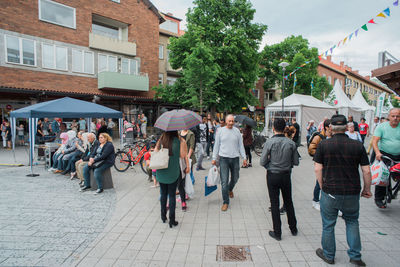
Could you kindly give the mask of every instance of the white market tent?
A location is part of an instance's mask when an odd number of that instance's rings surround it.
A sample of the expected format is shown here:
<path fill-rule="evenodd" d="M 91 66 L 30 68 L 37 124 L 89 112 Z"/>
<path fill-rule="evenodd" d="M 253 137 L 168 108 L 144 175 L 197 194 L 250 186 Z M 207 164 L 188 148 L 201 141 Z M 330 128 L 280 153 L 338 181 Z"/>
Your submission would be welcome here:
<path fill-rule="evenodd" d="M 342 88 L 338 80 L 337 80 L 334 85 L 333 89 L 328 96 L 324 101 L 338 109 L 339 114 L 341 114 L 347 117 L 352 114 L 354 121 L 360 121 L 361 117 L 361 109 L 357 106 L 347 97 Z"/>
<path fill-rule="evenodd" d="M 358 89 L 354 96 L 352 100 L 351 100 L 354 105 L 360 108 L 362 115 L 366 120 L 366 122 L 368 125 L 372 125 L 373 120 L 375 111 L 375 107 L 369 105 L 366 101 L 362 95 L 361 91 Z"/>
<path fill-rule="evenodd" d="M 329 118 L 336 113 L 336 108 L 329 105 L 309 95 L 293 94 L 284 99 L 284 114 L 282 114 L 282 99 L 269 105 L 265 109 L 266 129 L 265 129 L 268 136 L 272 136 L 272 120 L 275 118 L 287 118 L 289 119 L 296 118 L 297 122 L 300 126 L 301 130 L 300 134 L 302 143 L 306 141 L 307 129 L 306 131 L 307 124 L 310 120 L 314 120 L 316 127 L 325 117 Z"/>

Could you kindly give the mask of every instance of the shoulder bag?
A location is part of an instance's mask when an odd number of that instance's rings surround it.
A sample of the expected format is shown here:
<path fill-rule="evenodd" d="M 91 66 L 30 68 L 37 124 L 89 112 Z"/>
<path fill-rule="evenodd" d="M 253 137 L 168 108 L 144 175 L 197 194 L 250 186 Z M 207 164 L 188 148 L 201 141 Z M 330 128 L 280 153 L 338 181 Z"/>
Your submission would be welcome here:
<path fill-rule="evenodd" d="M 163 169 L 167 169 L 169 164 L 169 150 L 166 148 L 161 147 L 161 149 L 157 151 L 152 152 L 150 160 L 149 168 L 152 169 L 158 170 Z"/>

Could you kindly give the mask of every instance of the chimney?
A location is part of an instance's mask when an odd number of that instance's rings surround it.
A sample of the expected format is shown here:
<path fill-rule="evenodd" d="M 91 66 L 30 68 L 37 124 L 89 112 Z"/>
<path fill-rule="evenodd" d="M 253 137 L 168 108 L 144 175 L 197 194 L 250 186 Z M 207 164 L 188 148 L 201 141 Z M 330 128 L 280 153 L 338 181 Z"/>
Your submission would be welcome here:
<path fill-rule="evenodd" d="M 327 61 L 331 62 L 331 55 L 330 55 L 328 56 L 327 57 Z"/>

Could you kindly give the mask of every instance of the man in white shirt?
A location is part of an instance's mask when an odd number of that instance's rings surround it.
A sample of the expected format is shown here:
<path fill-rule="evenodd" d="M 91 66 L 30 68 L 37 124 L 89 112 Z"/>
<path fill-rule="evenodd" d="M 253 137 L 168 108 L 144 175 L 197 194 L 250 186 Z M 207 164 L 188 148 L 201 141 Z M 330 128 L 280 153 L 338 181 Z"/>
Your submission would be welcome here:
<path fill-rule="evenodd" d="M 247 165 L 246 156 L 244 148 L 243 141 L 240 131 L 234 127 L 234 116 L 230 114 L 226 118 L 226 126 L 218 129 L 215 140 L 213 155 L 212 165 L 216 165 L 217 158 L 219 157 L 220 172 L 223 201 L 222 211 L 227 211 L 229 204 L 229 198 L 234 198 L 233 189 L 239 178 L 239 172 L 240 168 L 239 159 L 240 155 L 243 159 L 243 166 Z M 229 171 L 231 174 L 231 178 L 229 182 Z"/>

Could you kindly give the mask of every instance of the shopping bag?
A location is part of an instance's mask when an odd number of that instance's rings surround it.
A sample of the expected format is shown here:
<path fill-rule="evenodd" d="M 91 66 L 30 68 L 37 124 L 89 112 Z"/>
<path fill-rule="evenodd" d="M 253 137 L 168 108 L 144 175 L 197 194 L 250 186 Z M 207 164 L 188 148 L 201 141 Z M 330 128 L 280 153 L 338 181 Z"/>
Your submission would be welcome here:
<path fill-rule="evenodd" d="M 220 182 L 219 171 L 217 167 L 216 166 L 212 166 L 209 171 L 208 176 L 207 182 L 207 186 L 211 186 L 218 185 Z"/>
<path fill-rule="evenodd" d="M 385 162 L 381 161 L 375 160 L 373 164 L 371 165 L 370 170 L 371 168 L 372 185 L 383 186 L 387 186 L 389 183 L 389 171 L 387 167 L 384 163 Z"/>
<path fill-rule="evenodd" d="M 208 177 L 206 175 L 205 180 L 205 196 L 207 196 L 213 192 L 217 189 L 217 185 L 212 186 L 208 187 L 210 186 L 207 186 L 207 181 Z"/>
<path fill-rule="evenodd" d="M 158 151 L 156 151 L 152 152 L 150 160 L 149 168 L 152 169 L 158 170 L 161 169 L 167 169 L 169 164 L 169 152 L 168 148 L 162 148 Z"/>
<path fill-rule="evenodd" d="M 194 189 L 191 178 L 190 177 L 190 173 L 188 173 L 187 175 L 186 173 L 185 184 L 185 191 L 190 198 L 193 198 L 194 194 Z"/>

